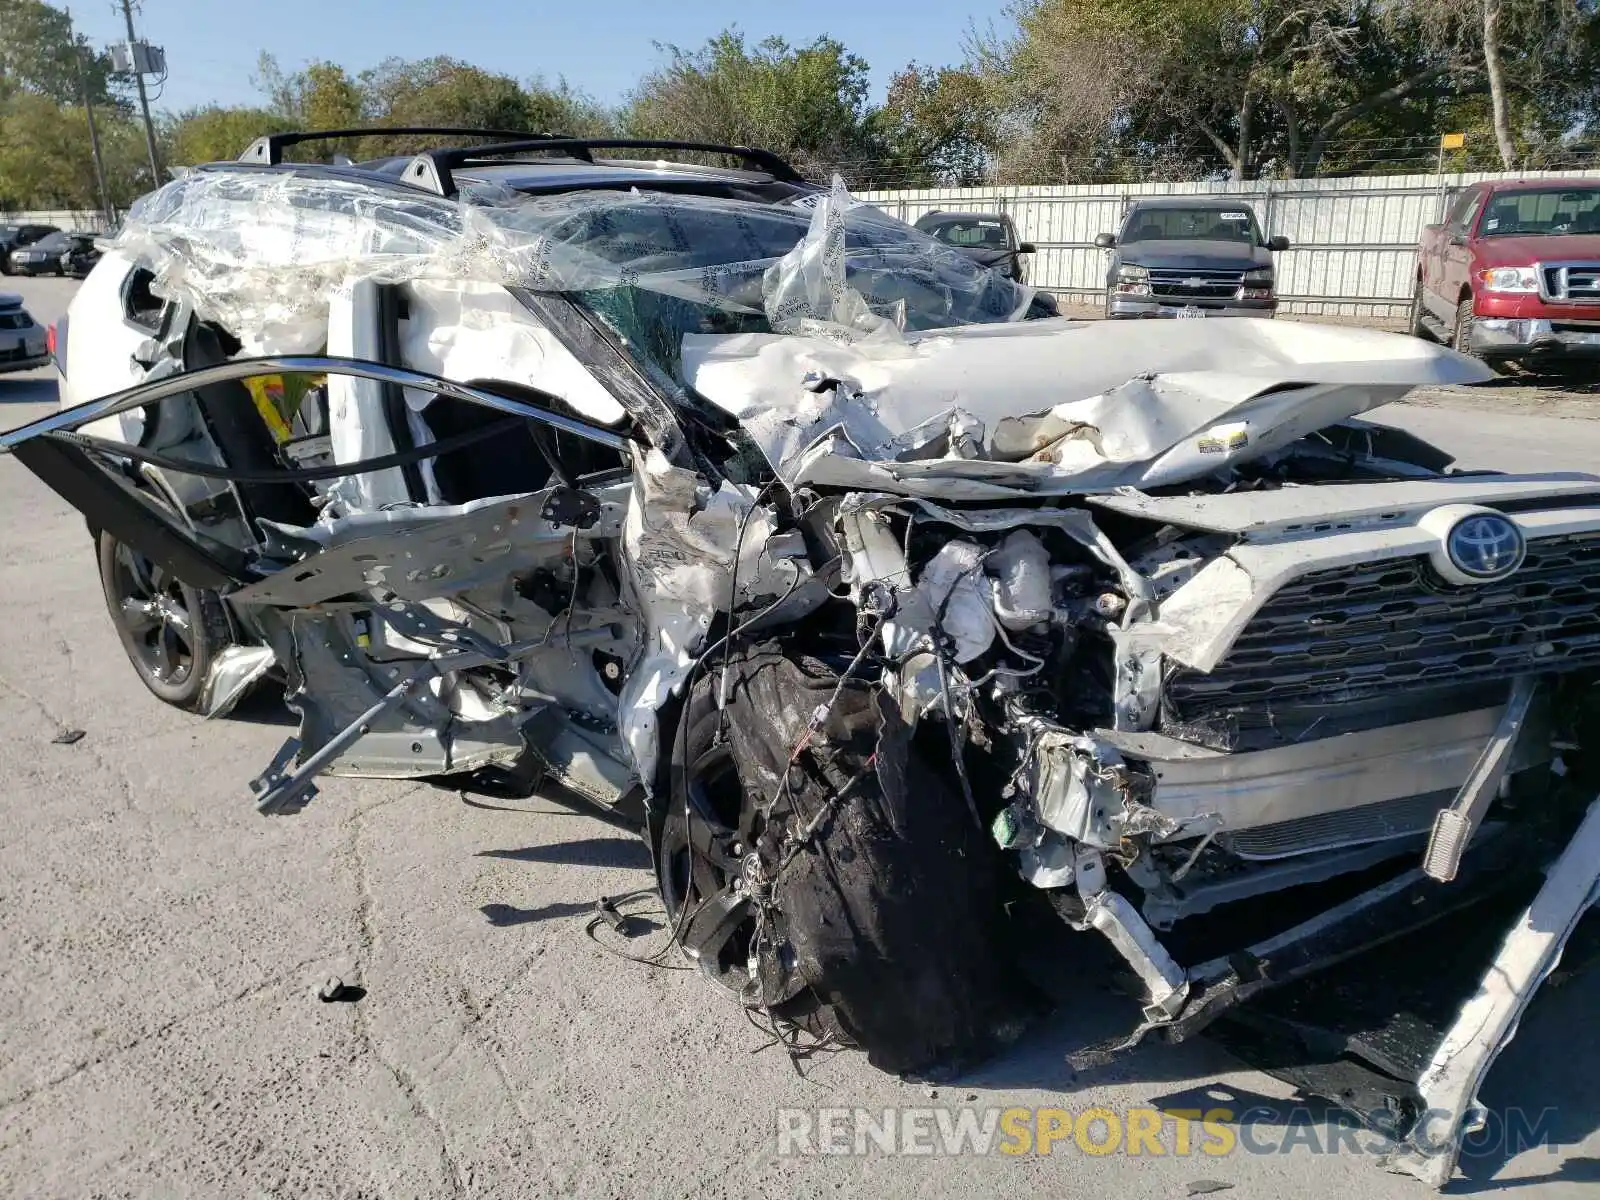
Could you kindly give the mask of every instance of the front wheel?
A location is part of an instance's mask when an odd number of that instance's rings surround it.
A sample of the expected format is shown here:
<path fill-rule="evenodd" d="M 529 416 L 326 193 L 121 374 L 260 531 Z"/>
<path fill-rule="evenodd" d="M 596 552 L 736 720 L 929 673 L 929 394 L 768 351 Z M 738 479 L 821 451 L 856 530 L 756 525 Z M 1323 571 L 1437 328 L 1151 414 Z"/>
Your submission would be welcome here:
<path fill-rule="evenodd" d="M 1425 339 L 1432 340 L 1432 336 L 1424 320 L 1423 284 L 1419 278 L 1415 286 L 1408 317 L 1408 324 L 1407 331 L 1412 336 Z"/>
<path fill-rule="evenodd" d="M 706 974 L 751 1006 L 861 1046 L 880 1069 L 906 1071 L 984 1057 L 1020 1031 L 1031 992 L 1017 975 L 1011 958 L 1000 854 L 970 814 L 947 762 L 932 761 L 880 691 L 863 679 L 844 679 L 818 661 L 767 648 L 734 657 L 724 686 L 717 670 L 692 688 L 671 750 L 671 787 L 653 847 L 668 926 Z"/>
<path fill-rule="evenodd" d="M 1474 302 L 1472 297 L 1468 296 L 1457 305 L 1450 347 L 1460 353 L 1475 357 L 1482 358 L 1481 353 L 1474 349 L 1472 342 L 1472 330 L 1474 319 Z"/>
<path fill-rule="evenodd" d="M 98 560 L 105 602 L 121 643 L 142 683 L 160 700 L 177 708 L 198 712 L 202 702 L 206 679 L 215 657 L 232 641 L 222 602 L 215 593 L 183 583 L 103 530 L 98 536 Z"/>

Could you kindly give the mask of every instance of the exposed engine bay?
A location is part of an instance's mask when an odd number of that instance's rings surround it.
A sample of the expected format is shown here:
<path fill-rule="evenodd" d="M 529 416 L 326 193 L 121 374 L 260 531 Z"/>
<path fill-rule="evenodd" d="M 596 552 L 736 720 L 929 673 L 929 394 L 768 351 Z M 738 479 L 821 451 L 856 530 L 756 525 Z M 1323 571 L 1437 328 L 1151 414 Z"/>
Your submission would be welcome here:
<path fill-rule="evenodd" d="M 1448 1176 L 1477 1084 L 1596 890 L 1600 817 L 1586 786 L 1589 698 L 1600 662 L 1600 477 L 1457 473 L 1440 450 L 1359 416 L 1423 384 L 1475 381 L 1483 368 L 1435 346 L 1365 331 L 1251 321 L 1095 326 L 1053 318 L 1030 293 L 920 245 L 897 267 L 894 223 L 834 190 L 780 221 L 789 242 L 710 272 L 650 245 L 650 271 L 583 244 L 630 221 L 762 221 L 768 204 L 584 194 L 360 210 L 396 242 L 344 227 L 327 179 L 305 182 L 310 224 L 290 230 L 297 273 L 274 269 L 270 222 L 297 184 L 216 173 L 171 184 L 134 215 L 101 270 L 149 271 L 169 305 L 143 380 L 6 435 L 2 445 L 86 515 L 93 530 L 225 605 L 232 639 L 211 658 L 199 709 L 218 716 L 268 670 L 280 673 L 301 729 L 251 787 L 262 813 L 297 812 L 322 774 L 557 784 L 598 805 L 642 819 L 674 938 L 710 977 L 774 1019 L 859 1045 L 886 1070 L 971 1062 L 1022 1035 L 1032 1011 L 1025 919 L 1100 938 L 1134 980 L 1144 1019 L 1128 1038 L 1192 1036 L 1228 1009 L 1546 870 L 1531 912 L 1409 1093 L 1416 1121 L 1395 1162 L 1436 1184 Z M 246 205 L 260 241 L 244 270 L 229 205 Z M 255 409 L 274 433 L 254 444 L 227 419 Z M 268 410 L 243 384 L 263 377 L 280 389 Z"/>

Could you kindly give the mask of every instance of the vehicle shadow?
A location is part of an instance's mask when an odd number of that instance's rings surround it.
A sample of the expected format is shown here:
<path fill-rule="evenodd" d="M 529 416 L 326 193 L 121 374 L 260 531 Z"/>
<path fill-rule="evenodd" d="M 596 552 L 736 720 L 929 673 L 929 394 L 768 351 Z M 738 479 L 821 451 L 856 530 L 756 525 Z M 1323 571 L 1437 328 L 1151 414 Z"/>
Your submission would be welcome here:
<path fill-rule="evenodd" d="M 518 848 L 480 851 L 475 856 L 528 863 L 548 863 L 581 866 L 646 869 L 650 867 L 649 852 L 639 837 L 597 837 L 551 844 L 535 845 Z"/>
<path fill-rule="evenodd" d="M 272 727 L 291 727 L 298 724 L 298 716 L 286 706 L 282 686 L 274 681 L 268 680 L 259 683 L 248 690 L 239 700 L 229 715 L 229 720 Z"/>
<path fill-rule="evenodd" d="M 53 379 L 31 379 L 9 380 L 0 377 L 0 404 L 55 404 L 58 399 L 57 382 Z"/>
<path fill-rule="evenodd" d="M 1577 363 L 1560 366 L 1541 364 L 1526 367 L 1516 364 L 1508 364 L 1499 370 L 1493 379 L 1468 386 L 1478 390 L 1499 391 L 1530 389 L 1545 393 L 1559 393 L 1579 397 L 1600 396 L 1600 362 L 1590 364 Z"/>

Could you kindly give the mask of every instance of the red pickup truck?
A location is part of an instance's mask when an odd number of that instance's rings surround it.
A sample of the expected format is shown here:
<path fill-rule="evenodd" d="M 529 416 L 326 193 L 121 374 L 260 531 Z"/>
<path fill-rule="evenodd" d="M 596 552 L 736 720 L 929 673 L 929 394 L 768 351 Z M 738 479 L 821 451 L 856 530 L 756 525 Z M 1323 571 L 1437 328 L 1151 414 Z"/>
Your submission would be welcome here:
<path fill-rule="evenodd" d="M 1600 179 L 1486 181 L 1468 186 L 1455 199 L 1443 224 L 1425 226 L 1420 243 L 1410 324 L 1413 334 L 1438 337 L 1458 350 L 1486 359 L 1542 359 L 1554 356 L 1600 356 Z"/>

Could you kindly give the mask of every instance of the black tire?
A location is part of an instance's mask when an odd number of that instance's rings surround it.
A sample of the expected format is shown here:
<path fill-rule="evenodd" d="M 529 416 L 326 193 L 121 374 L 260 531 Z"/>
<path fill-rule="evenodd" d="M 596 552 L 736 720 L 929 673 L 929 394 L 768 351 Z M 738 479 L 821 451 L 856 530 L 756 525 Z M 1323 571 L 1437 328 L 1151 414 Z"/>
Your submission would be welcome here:
<path fill-rule="evenodd" d="M 1431 332 L 1424 320 L 1423 284 L 1419 277 L 1415 285 L 1408 320 L 1408 333 L 1412 336 L 1428 340 L 1434 340 Z"/>
<path fill-rule="evenodd" d="M 1471 341 L 1471 331 L 1474 318 L 1474 302 L 1472 297 L 1468 296 L 1457 305 L 1451 339 L 1451 347 L 1460 353 L 1482 359 L 1482 354 L 1473 349 Z"/>
<path fill-rule="evenodd" d="M 925 761 L 891 704 L 865 681 L 846 681 L 820 662 L 766 648 L 738 657 L 729 668 L 726 709 L 717 707 L 718 670 L 692 688 L 673 747 L 669 804 L 652 847 L 670 929 L 707 974 L 743 1000 L 811 1030 L 855 1042 L 882 1069 L 900 1072 L 979 1061 L 1016 1035 L 1036 1009 L 1037 995 L 1014 970 L 1005 920 L 1001 854 L 973 820 L 946 761 Z M 808 721 L 819 707 L 829 713 L 819 730 L 808 735 Z"/>
<path fill-rule="evenodd" d="M 199 710 L 207 674 L 217 654 L 233 640 L 222 602 L 216 594 L 178 581 L 103 530 L 98 535 L 98 557 L 102 588 L 109 615 L 136 674 L 152 694 L 169 705 L 192 712 Z"/>

